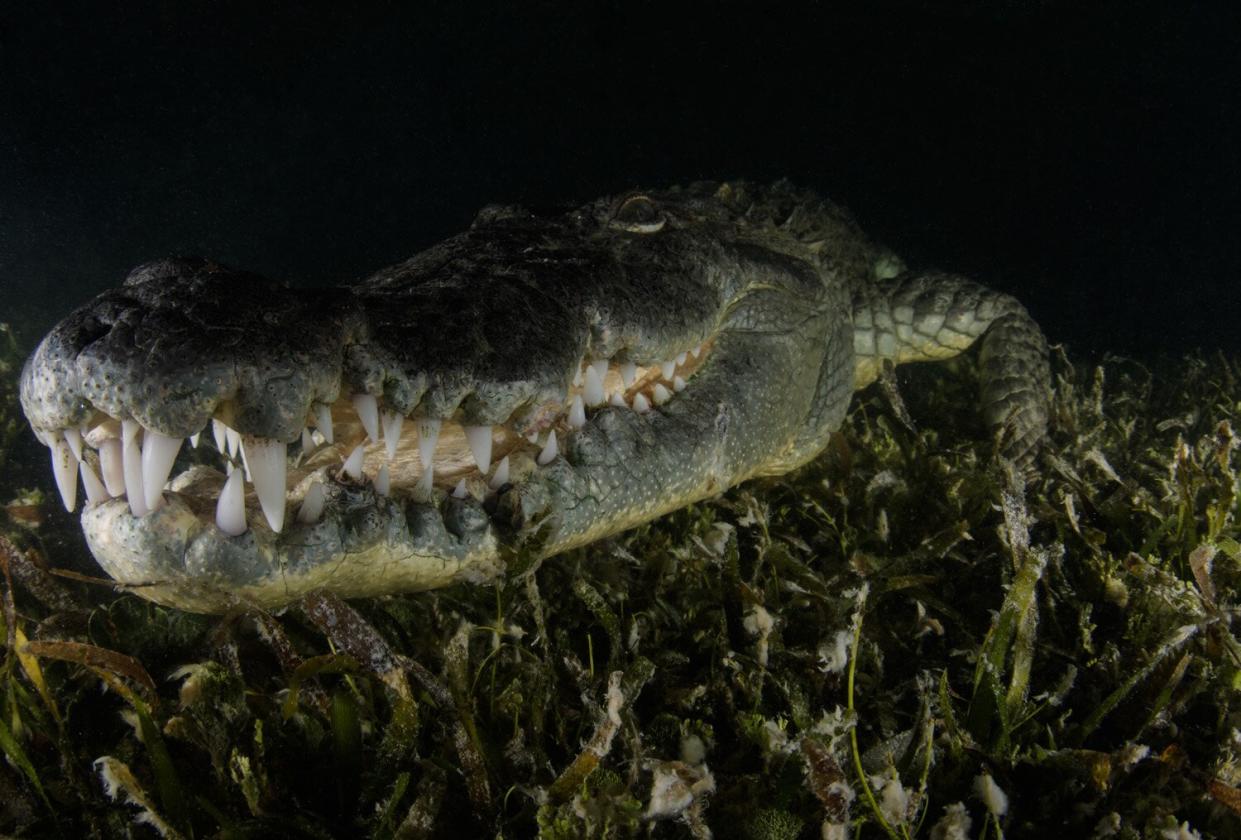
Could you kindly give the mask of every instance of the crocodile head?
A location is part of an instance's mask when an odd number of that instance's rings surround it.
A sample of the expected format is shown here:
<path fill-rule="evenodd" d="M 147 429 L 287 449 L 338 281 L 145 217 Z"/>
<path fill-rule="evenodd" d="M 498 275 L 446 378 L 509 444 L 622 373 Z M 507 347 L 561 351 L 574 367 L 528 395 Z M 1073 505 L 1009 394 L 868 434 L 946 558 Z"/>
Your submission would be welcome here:
<path fill-rule="evenodd" d="M 498 206 L 484 210 L 469 230 L 356 285 L 322 289 L 293 288 L 197 259 L 150 263 L 66 318 L 40 344 L 22 372 L 22 405 L 37 435 L 49 448 L 63 498 L 75 507 L 79 472 L 84 489 L 82 524 L 91 550 L 109 575 L 146 597 L 191 611 L 219 611 L 240 599 L 273 608 L 320 587 L 347 597 L 415 590 L 497 575 L 510 549 L 538 532 L 537 553 L 544 556 L 613 534 L 758 475 L 784 472 L 814 457 L 842 417 L 855 382 L 851 285 L 883 272 L 888 260 L 837 207 L 781 185 L 764 189 L 737 183 L 625 195 L 552 215 Z"/>

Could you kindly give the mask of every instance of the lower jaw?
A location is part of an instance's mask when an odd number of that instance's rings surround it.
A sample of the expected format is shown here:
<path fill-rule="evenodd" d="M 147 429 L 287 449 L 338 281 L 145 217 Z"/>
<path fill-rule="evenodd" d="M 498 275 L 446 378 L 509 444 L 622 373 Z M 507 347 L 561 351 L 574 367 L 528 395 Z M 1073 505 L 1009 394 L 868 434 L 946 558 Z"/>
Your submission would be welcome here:
<path fill-rule="evenodd" d="M 297 524 L 279 535 L 258 524 L 239 537 L 228 537 L 194 513 L 183 497 L 166 492 L 163 507 L 139 519 L 132 516 L 124 499 L 115 499 L 84 511 L 81 522 L 89 547 L 101 566 L 122 588 L 161 604 L 193 612 L 216 613 L 240 604 L 270 609 L 283 606 L 314 590 L 326 588 L 343 597 L 364 597 L 442 587 L 458 581 L 485 582 L 503 571 L 495 531 L 480 504 L 471 499 L 446 499 L 442 511 L 431 505 L 411 504 L 377 496 L 350 510 L 343 505 L 313 525 Z"/>

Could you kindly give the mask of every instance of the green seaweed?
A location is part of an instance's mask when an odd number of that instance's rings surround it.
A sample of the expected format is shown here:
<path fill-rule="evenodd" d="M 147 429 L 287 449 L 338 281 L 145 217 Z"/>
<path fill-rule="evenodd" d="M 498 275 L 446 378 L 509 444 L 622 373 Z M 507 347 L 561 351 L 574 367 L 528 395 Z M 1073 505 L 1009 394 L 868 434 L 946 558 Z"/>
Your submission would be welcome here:
<path fill-rule="evenodd" d="M 1034 472 L 1019 475 L 1001 463 L 974 412 L 973 360 L 898 370 L 896 383 L 917 425 L 903 421 L 882 388 L 862 391 L 827 453 L 796 474 L 751 483 L 622 536 L 542 562 L 512 557 L 513 573 L 495 584 L 345 603 L 319 594 L 275 615 L 247 609 L 215 618 L 181 614 L 52 570 L 91 568 L 72 520 L 47 509 L 41 528 L 0 520 L 6 648 L 0 679 L 0 832 L 13 836 L 350 837 L 933 837 L 970 825 L 967 836 L 1157 836 L 1184 828 L 1220 838 L 1241 834 L 1241 649 L 1232 626 L 1241 574 L 1236 454 L 1241 382 L 1234 360 L 1198 355 L 1143 364 L 1114 356 L 1076 367 L 1058 353 L 1052 442 Z M 0 456 L 33 463 L 42 456 L 29 434 L 5 439 L 5 418 L 17 417 L 12 365 L 0 387 Z"/>

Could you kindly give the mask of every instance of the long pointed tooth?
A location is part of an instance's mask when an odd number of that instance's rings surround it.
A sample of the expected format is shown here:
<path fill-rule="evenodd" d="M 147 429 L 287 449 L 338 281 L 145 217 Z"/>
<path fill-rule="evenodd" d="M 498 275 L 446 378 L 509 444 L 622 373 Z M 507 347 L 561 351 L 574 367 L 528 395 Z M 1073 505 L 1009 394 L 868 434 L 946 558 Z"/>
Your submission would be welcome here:
<path fill-rule="evenodd" d="M 490 470 L 492 446 L 492 426 L 465 426 L 464 430 L 469 447 L 474 457 L 478 468 L 484 475 Z"/>
<path fill-rule="evenodd" d="M 109 499 L 108 492 L 89 463 L 84 460 L 79 462 L 79 471 L 86 493 L 88 506 L 95 506 Z"/>
<path fill-rule="evenodd" d="M 145 493 L 143 489 L 143 478 L 141 444 L 138 438 L 142 428 L 135 420 L 124 420 L 122 424 L 122 449 L 123 469 L 127 498 L 132 515 L 139 517 L 145 515 L 150 509 L 146 502 Z"/>
<path fill-rule="evenodd" d="M 229 475 L 224 485 L 217 503 L 216 518 L 216 524 L 219 529 L 230 536 L 238 536 L 246 531 L 246 515 L 244 503 L 244 489 L 242 471 L 234 469 Z"/>
<path fill-rule="evenodd" d="M 182 444 L 182 438 L 169 436 L 147 429 L 144 436 L 142 455 L 143 484 L 146 504 L 149 509 L 154 510 L 160 506 L 164 486 L 168 480 L 173 464 Z"/>
<path fill-rule="evenodd" d="M 66 428 L 63 430 L 64 438 L 77 461 L 82 461 L 82 437 L 78 428 Z"/>
<path fill-rule="evenodd" d="M 434 454 L 441 427 L 441 420 L 437 418 L 424 418 L 417 420 L 417 429 L 419 437 L 418 445 L 421 460 L 424 467 L 431 465 L 434 459 Z"/>
<path fill-rule="evenodd" d="M 382 418 L 382 431 L 387 459 L 389 461 L 394 460 L 403 430 L 404 418 L 399 412 L 384 411 Z"/>
<path fill-rule="evenodd" d="M 109 494 L 113 497 L 118 497 L 125 494 L 125 483 L 121 440 L 117 438 L 111 438 L 101 442 L 99 449 L 101 469 L 105 486 Z"/>
<path fill-rule="evenodd" d="M 681 352 L 676 358 L 676 365 L 679 367 L 684 366 L 686 362 L 688 357 L 687 352 Z"/>
<path fill-rule="evenodd" d="M 252 476 L 247 453 L 238 433 L 236 448 L 241 460 L 244 471 L 244 478 L 246 482 L 252 482 Z"/>
<path fill-rule="evenodd" d="M 603 386 L 602 380 L 594 366 L 590 366 L 586 370 L 584 378 L 583 396 L 586 404 L 593 407 L 603 404 L 606 398 Z"/>
<path fill-rule="evenodd" d="M 640 414 L 647 413 L 650 409 L 650 403 L 647 399 L 644 394 L 640 393 L 634 396 L 632 406 L 634 411 Z"/>
<path fill-rule="evenodd" d="M 685 379 L 678 375 L 673 379 L 673 390 L 676 392 L 682 392 L 686 387 Z"/>
<path fill-rule="evenodd" d="M 652 397 L 655 405 L 662 405 L 671 399 L 671 393 L 662 383 L 657 383 L 652 390 Z"/>
<path fill-rule="evenodd" d="M 251 473 L 252 479 L 260 505 L 269 525 L 274 532 L 281 533 L 283 526 L 286 498 L 287 460 L 287 446 L 282 441 L 266 438 L 247 437 L 243 443 L 244 451 Z"/>
<path fill-rule="evenodd" d="M 580 394 L 575 396 L 570 408 L 568 415 L 568 425 L 572 428 L 577 429 L 585 425 L 586 421 L 582 397 Z"/>
<path fill-rule="evenodd" d="M 637 371 L 637 365 L 632 362 L 626 362 L 620 365 L 620 373 L 624 387 L 630 388 L 636 379 Z"/>
<path fill-rule="evenodd" d="M 624 396 L 621 393 L 617 392 L 611 395 L 608 402 L 613 406 L 620 408 L 627 408 L 629 407 L 625 400 Z"/>
<path fill-rule="evenodd" d="M 78 474 L 77 461 L 68 443 L 61 436 L 49 437 L 52 441 L 51 451 L 52 465 L 57 486 L 61 497 L 67 511 L 73 512 L 76 506 L 77 480 Z"/>
<path fill-rule="evenodd" d="M 457 484 L 452 492 L 452 497 L 459 499 L 465 499 L 469 494 L 466 486 L 466 482 L 463 477 Z"/>
<path fill-rule="evenodd" d="M 353 405 L 371 442 L 379 443 L 379 427 L 378 404 L 375 396 L 367 394 L 355 394 L 352 398 Z"/>
<path fill-rule="evenodd" d="M 385 497 L 389 495 L 391 485 L 389 468 L 385 462 L 380 468 L 373 482 L 374 489 L 377 494 Z"/>
<path fill-rule="evenodd" d="M 324 493 L 323 486 L 323 481 L 315 481 L 308 490 L 298 510 L 298 521 L 306 525 L 314 525 L 323 514 L 323 507 L 328 499 L 328 494 Z"/>
<path fill-rule="evenodd" d="M 360 480 L 363 475 L 363 466 L 364 444 L 358 444 L 346 459 L 341 468 L 342 473 L 356 480 Z"/>
<path fill-rule="evenodd" d="M 188 439 L 192 448 L 197 449 L 199 445 L 200 439 L 200 433 L 196 433 L 188 437 Z"/>
<path fill-rule="evenodd" d="M 226 454 L 227 444 L 227 431 L 228 427 L 220 420 L 213 418 L 211 422 L 212 433 L 217 450 L 222 454 Z"/>
<path fill-rule="evenodd" d="M 302 458 L 308 456 L 315 448 L 315 443 L 313 434 L 309 427 L 303 427 L 301 435 L 301 446 Z"/>
<path fill-rule="evenodd" d="M 316 427 L 323 436 L 326 442 L 330 444 L 334 442 L 333 424 L 331 410 L 330 406 L 324 403 L 317 403 L 314 407 Z"/>
<path fill-rule="evenodd" d="M 322 482 L 315 482 L 307 490 L 297 516 L 298 521 L 305 524 L 314 524 L 318 522 L 325 506 L 326 496 Z"/>
<path fill-rule="evenodd" d="M 489 482 L 489 486 L 497 491 L 500 487 L 509 482 L 510 467 L 509 456 L 505 455 L 498 464 L 494 473 Z"/>
<path fill-rule="evenodd" d="M 226 427 L 226 447 L 228 456 L 235 460 L 241 452 L 241 437 L 238 431 L 230 427 Z"/>
<path fill-rule="evenodd" d="M 601 382 L 605 381 L 609 366 L 609 359 L 598 359 L 591 363 L 591 364 Z"/>
<path fill-rule="evenodd" d="M 539 465 L 546 465 L 556 458 L 558 454 L 558 449 L 555 430 L 550 431 L 546 444 L 536 459 Z"/>
<path fill-rule="evenodd" d="M 670 380 L 675 373 L 676 364 L 675 361 L 666 361 L 661 364 L 661 375 L 666 380 Z"/>
<path fill-rule="evenodd" d="M 573 387 L 581 387 L 583 382 L 583 377 L 581 365 L 579 362 L 579 366 L 575 374 L 572 383 Z"/>

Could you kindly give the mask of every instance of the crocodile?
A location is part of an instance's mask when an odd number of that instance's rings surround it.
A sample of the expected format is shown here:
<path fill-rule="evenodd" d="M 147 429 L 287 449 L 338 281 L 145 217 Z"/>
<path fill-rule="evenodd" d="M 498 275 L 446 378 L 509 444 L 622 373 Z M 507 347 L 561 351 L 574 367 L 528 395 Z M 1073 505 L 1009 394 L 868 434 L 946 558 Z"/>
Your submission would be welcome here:
<path fill-rule="evenodd" d="M 500 205 L 485 207 L 467 230 L 353 285 L 302 289 L 199 259 L 170 259 L 144 265 L 52 328 L 25 364 L 20 383 L 22 407 L 38 439 L 48 447 L 60 496 L 71 512 L 82 502 L 81 524 L 93 556 L 121 587 L 188 612 L 220 612 L 242 602 L 274 610 L 318 589 L 360 598 L 496 579 L 516 555 L 544 558 L 615 534 L 756 477 L 787 473 L 817 457 L 845 416 L 853 393 L 901 362 L 949 358 L 978 343 L 981 412 L 997 443 L 997 456 L 1028 467 L 1046 438 L 1050 392 L 1047 340 L 1018 300 L 951 273 L 909 270 L 895 254 L 868 238 L 845 208 L 783 181 L 768 186 L 736 181 L 633 192 L 547 212 Z"/>

